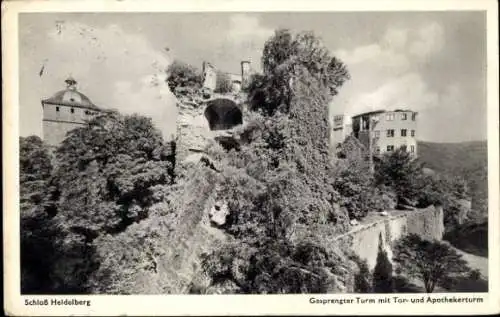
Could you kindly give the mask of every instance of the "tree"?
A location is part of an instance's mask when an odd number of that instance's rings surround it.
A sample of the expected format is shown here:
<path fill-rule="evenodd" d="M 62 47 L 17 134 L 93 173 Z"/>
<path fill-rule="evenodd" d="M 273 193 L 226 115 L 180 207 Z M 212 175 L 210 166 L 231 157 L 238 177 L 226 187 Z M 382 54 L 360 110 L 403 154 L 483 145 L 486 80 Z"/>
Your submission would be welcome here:
<path fill-rule="evenodd" d="M 394 152 L 385 154 L 377 165 L 375 172 L 376 184 L 387 186 L 393 189 L 397 196 L 398 202 L 400 204 L 409 204 L 416 205 L 416 200 L 420 189 L 418 180 L 423 176 L 422 166 L 418 160 L 412 158 L 411 154 L 401 149 L 399 149 Z"/>
<path fill-rule="evenodd" d="M 22 294 L 47 293 L 51 292 L 51 271 L 53 267 L 54 242 L 57 232 L 53 225 L 51 216 L 38 207 L 44 202 L 44 193 L 53 168 L 48 146 L 37 136 L 20 137 L 20 236 L 21 268 L 21 290 Z"/>
<path fill-rule="evenodd" d="M 446 244 L 438 241 L 430 241 L 421 239 L 418 235 L 412 234 L 401 238 L 395 245 L 393 259 L 400 271 L 410 277 L 420 279 L 424 284 L 427 293 L 432 293 L 436 285 L 443 284 L 452 277 L 461 276 L 468 273 L 470 270 L 466 262 L 462 258 L 453 248 Z"/>
<path fill-rule="evenodd" d="M 124 116 L 117 113 L 106 113 L 91 120 L 88 125 L 70 131 L 56 151 L 56 166 L 51 177 L 46 195 L 51 201 L 44 209 L 55 214 L 53 221 L 62 232 L 57 241 L 58 259 L 54 270 L 57 282 L 64 291 L 82 292 L 89 274 L 99 266 L 95 256 L 98 238 L 107 234 L 115 235 L 125 231 L 130 225 L 140 222 L 148 217 L 154 204 L 163 201 L 173 180 L 173 168 L 168 144 L 164 143 L 160 131 L 153 126 L 151 119 L 136 115 Z"/>
<path fill-rule="evenodd" d="M 265 43 L 262 58 L 263 74 L 252 76 L 249 89 L 250 105 L 252 109 L 259 110 L 266 114 L 271 115 L 278 111 L 288 113 L 290 104 L 294 81 L 297 76 L 310 76 L 311 81 L 317 81 L 318 85 L 326 89 L 330 98 L 336 95 L 344 82 L 350 78 L 346 67 L 339 59 L 331 55 L 326 46 L 312 32 L 304 32 L 293 35 L 289 30 L 283 29 L 276 31 L 274 35 Z"/>
<path fill-rule="evenodd" d="M 392 264 L 389 259 L 386 251 L 383 246 L 383 238 L 381 233 L 379 236 L 379 242 L 377 258 L 376 263 L 373 274 L 373 291 L 376 293 L 389 293 L 393 292 L 393 285 L 392 270 L 393 272 Z"/>
<path fill-rule="evenodd" d="M 369 166 L 364 158 L 362 149 L 349 137 L 341 146 L 340 157 L 335 163 L 335 169 L 333 185 L 335 189 L 341 196 L 340 205 L 348 210 L 350 219 L 360 219 L 366 216 L 369 211 L 379 211 L 384 210 L 390 207 L 390 203 L 384 196 L 384 191 L 374 186 L 374 179 L 369 170 Z"/>
<path fill-rule="evenodd" d="M 167 69 L 167 75 L 168 73 L 167 82 L 169 87 L 171 91 L 175 91 L 176 87 L 187 87 L 200 88 L 203 83 L 203 77 L 200 71 L 195 67 L 183 62 L 178 60 L 174 60 Z"/>
<path fill-rule="evenodd" d="M 23 137 L 20 138 L 20 181 L 21 210 L 24 212 L 29 212 L 32 207 L 40 203 L 42 199 L 42 193 L 46 182 L 50 176 L 52 169 L 51 155 L 50 155 L 48 146 L 44 144 L 42 140 L 37 136 L 30 136 L 25 138 Z"/>

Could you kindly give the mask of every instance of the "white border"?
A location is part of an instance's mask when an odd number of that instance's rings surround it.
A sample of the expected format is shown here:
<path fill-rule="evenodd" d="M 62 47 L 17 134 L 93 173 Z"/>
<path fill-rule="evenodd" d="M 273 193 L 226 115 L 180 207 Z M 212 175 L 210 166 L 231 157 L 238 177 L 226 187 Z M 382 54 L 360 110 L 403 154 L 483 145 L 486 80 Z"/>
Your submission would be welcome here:
<path fill-rule="evenodd" d="M 325 0 L 291 1 L 249 1 L 245 0 L 235 1 L 185 1 L 74 1 L 11 1 L 2 3 L 2 38 L 3 140 L 4 262 L 4 307 L 6 314 L 13 315 L 232 315 L 267 315 L 280 314 L 299 315 L 354 314 L 358 315 L 373 314 L 381 315 L 396 314 L 485 314 L 498 313 L 500 309 L 499 284 L 499 210 L 499 160 L 498 37 L 498 9 L 495 0 L 463 0 L 417 1 L 379 0 L 329 1 Z M 111 296 L 102 295 L 80 296 L 70 296 L 66 298 L 91 299 L 92 306 L 24 306 L 24 298 L 36 298 L 20 295 L 19 238 L 19 213 L 18 144 L 19 130 L 18 105 L 19 101 L 18 60 L 18 13 L 23 12 L 135 12 L 244 11 L 428 11 L 433 10 L 487 10 L 487 70 L 489 201 L 489 294 L 454 294 L 460 296 L 479 296 L 485 299 L 485 304 L 376 304 L 342 305 L 336 304 L 322 305 L 309 303 L 310 297 L 331 298 L 344 298 L 367 297 L 360 295 L 344 295 L 338 294 L 313 296 L 309 295 L 223 295 Z M 420 298 L 426 294 L 405 295 L 393 294 L 405 298 Z M 39 296 L 45 298 L 65 299 L 64 296 Z M 432 297 L 452 296 L 453 294 L 432 294 Z M 387 295 L 370 295 L 369 298 L 381 298 Z"/>

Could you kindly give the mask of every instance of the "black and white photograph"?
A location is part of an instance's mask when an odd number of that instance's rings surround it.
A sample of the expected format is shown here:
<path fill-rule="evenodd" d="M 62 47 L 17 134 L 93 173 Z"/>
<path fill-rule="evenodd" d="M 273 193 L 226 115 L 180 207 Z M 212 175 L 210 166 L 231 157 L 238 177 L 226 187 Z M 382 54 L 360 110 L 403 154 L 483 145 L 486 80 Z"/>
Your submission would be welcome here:
<path fill-rule="evenodd" d="M 17 46 L 18 93 L 15 97 L 18 125 L 11 137 L 17 144 L 18 210 L 3 211 L 19 215 L 18 228 L 18 289 L 28 305 L 41 305 L 38 295 L 74 298 L 83 295 L 308 295 L 306 302 L 312 306 L 343 300 L 325 295 L 386 295 L 391 302 L 413 293 L 423 298 L 440 293 L 445 299 L 467 293 L 488 295 L 492 290 L 491 276 L 498 277 L 498 265 L 491 266 L 491 255 L 498 259 L 498 245 L 491 245 L 491 204 L 491 174 L 489 110 L 488 92 L 487 10 L 395 11 L 288 11 L 284 8 L 278 11 L 72 12 L 22 12 L 17 15 Z M 471 295 L 462 301 L 471 305 L 483 303 L 483 298 Z M 91 305 L 76 301 L 69 305 Z M 360 304 L 359 297 L 347 297 Z"/>

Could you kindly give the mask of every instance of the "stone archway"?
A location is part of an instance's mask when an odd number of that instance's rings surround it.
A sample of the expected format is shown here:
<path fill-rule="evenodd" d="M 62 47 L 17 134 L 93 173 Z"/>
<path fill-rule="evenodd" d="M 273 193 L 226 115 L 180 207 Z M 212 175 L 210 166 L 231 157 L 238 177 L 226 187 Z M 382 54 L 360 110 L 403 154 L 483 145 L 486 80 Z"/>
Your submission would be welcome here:
<path fill-rule="evenodd" d="M 243 123 L 242 120 L 242 113 L 240 109 L 234 101 L 230 99 L 226 98 L 218 98 L 208 102 L 208 105 L 204 113 L 205 116 L 208 121 L 210 130 L 227 130 L 233 128 L 233 127 Z"/>

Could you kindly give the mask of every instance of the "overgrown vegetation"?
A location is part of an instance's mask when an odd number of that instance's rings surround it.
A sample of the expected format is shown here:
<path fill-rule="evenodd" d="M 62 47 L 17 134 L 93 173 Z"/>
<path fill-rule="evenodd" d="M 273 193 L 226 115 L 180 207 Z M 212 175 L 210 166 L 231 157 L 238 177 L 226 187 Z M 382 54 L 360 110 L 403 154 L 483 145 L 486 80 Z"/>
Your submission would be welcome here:
<path fill-rule="evenodd" d="M 191 88 L 201 88 L 203 81 L 203 76 L 200 70 L 188 64 L 178 60 L 174 60 L 169 66 L 167 70 L 168 77 L 167 80 L 170 90 L 174 91 L 177 87 L 182 88 L 190 87 Z"/>
<path fill-rule="evenodd" d="M 280 30 L 266 42 L 262 59 L 263 74 L 254 77 L 249 89 L 249 105 L 253 112 L 253 122 L 241 132 L 247 142 L 239 151 L 211 153 L 222 162 L 224 179 L 220 185 L 230 210 L 225 230 L 235 238 L 238 247 L 230 249 L 230 255 L 215 253 L 207 256 L 207 271 L 215 284 L 223 285 L 231 280 L 240 292 L 261 293 L 304 292 L 321 292 L 336 286 L 333 276 L 341 261 L 315 241 L 307 240 L 297 244 L 292 239 L 296 226 L 330 222 L 333 230 L 343 231 L 347 228 L 348 215 L 337 206 L 338 194 L 333 188 L 334 170 L 330 164 L 328 151 L 329 137 L 327 104 L 336 91 L 348 77 L 347 71 L 341 62 L 331 56 L 317 38 L 309 34 L 293 34 L 286 30 Z M 241 259 L 248 267 L 236 273 L 228 269 L 213 270 L 224 263 L 225 259 Z M 324 77 L 319 74 L 327 72 Z"/>
<path fill-rule="evenodd" d="M 63 293 L 75 293 L 88 291 L 88 278 L 100 265 L 95 253 L 99 250 L 101 238 L 122 233 L 130 226 L 148 217 L 154 205 L 164 200 L 173 181 L 172 159 L 168 144 L 164 143 L 159 131 L 153 127 L 151 120 L 137 115 L 125 116 L 115 113 L 107 113 L 94 119 L 86 126 L 72 130 L 55 152 L 54 162 L 55 166 L 48 177 L 48 160 L 43 154 L 39 141 L 26 144 L 26 140 L 21 140 L 23 151 L 28 152 L 24 159 L 21 174 L 22 179 L 33 178 L 31 171 L 42 165 L 47 168 L 40 169 L 45 185 L 36 206 L 31 209 L 37 220 L 44 219 L 34 227 L 32 216 L 21 223 L 21 230 L 26 235 L 22 254 L 27 257 L 41 259 L 34 262 L 46 260 L 45 267 L 50 268 L 50 276 L 43 283 L 45 291 L 55 291 Z M 51 242 L 48 254 L 40 254 L 45 250 L 36 250 L 40 236 Z M 45 227 L 38 227 L 45 222 L 49 224 Z M 24 263 L 32 263 L 29 259 Z"/>
<path fill-rule="evenodd" d="M 311 33 L 294 34 L 287 30 L 279 30 L 265 44 L 262 59 L 263 72 L 253 76 L 246 90 L 248 94 L 246 124 L 234 130 L 240 146 L 228 151 L 215 142 L 205 152 L 215 164 L 191 164 L 176 177 L 174 144 L 166 143 L 148 118 L 107 113 L 92 120 L 89 125 L 71 131 L 52 156 L 38 137 L 21 138 L 21 223 L 22 293 L 132 293 L 155 277 L 155 289 L 165 292 L 186 291 L 186 281 L 180 282 L 174 278 L 187 257 L 196 258 L 201 250 L 187 252 L 190 237 L 198 234 L 205 217 L 206 204 L 217 197 L 227 204 L 230 213 L 217 230 L 223 232 L 225 242 L 214 249 L 204 250 L 200 268 L 188 268 L 204 280 L 199 285 L 192 281 L 189 290 L 194 293 L 317 293 L 345 291 L 347 276 L 355 275 L 353 289 L 357 292 L 391 292 L 393 287 L 392 266 L 381 243 L 374 273 L 370 271 L 366 262 L 325 243 L 324 234 L 344 233 L 349 230 L 349 219 L 362 219 L 368 212 L 403 207 L 424 207 L 433 204 L 444 205 L 447 224 L 461 223 L 461 209 L 456 201 L 469 197 L 468 188 L 461 179 L 426 173 L 421 163 L 402 151 L 387 155 L 377 162 L 375 174 L 371 173 L 364 153 L 354 139 L 347 138 L 336 161 L 331 160 L 329 145 L 328 105 L 349 76 L 346 66 L 329 52 L 319 39 Z M 428 292 L 437 284 L 451 281 L 441 270 L 430 278 L 418 261 L 435 261 L 429 251 L 459 262 L 451 270 L 458 274 L 462 263 L 458 256 L 441 244 L 411 236 L 396 246 L 395 260 L 408 276 L 424 278 Z M 168 85 L 172 91 L 201 89 L 203 78 L 198 69 L 176 60 L 168 69 Z M 216 91 L 227 92 L 232 88 L 229 78 L 219 74 Z M 307 228 L 308 235 L 302 235 L 301 228 Z"/>

